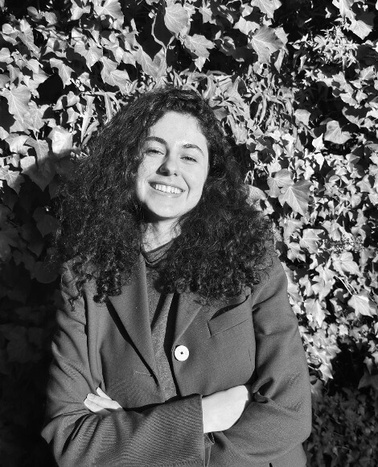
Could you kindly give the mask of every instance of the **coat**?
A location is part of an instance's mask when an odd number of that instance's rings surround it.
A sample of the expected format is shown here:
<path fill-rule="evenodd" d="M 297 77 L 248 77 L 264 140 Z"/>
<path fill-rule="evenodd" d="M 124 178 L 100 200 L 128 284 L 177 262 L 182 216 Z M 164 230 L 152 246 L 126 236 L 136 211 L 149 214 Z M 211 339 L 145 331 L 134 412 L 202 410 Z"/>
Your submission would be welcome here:
<path fill-rule="evenodd" d="M 62 305 L 57 314 L 58 329 L 52 344 L 53 356 L 47 393 L 46 423 L 42 434 L 52 446 L 58 464 L 64 466 L 99 466 L 162 467 L 167 466 L 252 467 L 303 467 L 307 461 L 301 444 L 309 435 L 311 428 L 311 411 L 309 375 L 296 318 L 288 302 L 286 276 L 277 258 L 259 285 L 230 300 L 210 305 L 201 305 L 195 293 L 179 294 L 171 351 L 171 366 L 180 397 L 176 400 L 165 402 L 158 375 L 152 346 L 144 261 L 142 256 L 132 281 L 123 287 L 121 295 L 109 297 L 103 304 L 94 303 L 95 285 L 91 280 L 84 287 L 83 296 L 71 304 L 76 293 L 71 270 L 67 267 L 62 279 Z M 201 397 L 248 382 L 252 386 L 253 398 L 235 425 L 226 431 L 203 435 Z M 88 393 L 94 393 L 98 386 L 124 408 L 104 415 L 92 413 L 82 404 Z"/>

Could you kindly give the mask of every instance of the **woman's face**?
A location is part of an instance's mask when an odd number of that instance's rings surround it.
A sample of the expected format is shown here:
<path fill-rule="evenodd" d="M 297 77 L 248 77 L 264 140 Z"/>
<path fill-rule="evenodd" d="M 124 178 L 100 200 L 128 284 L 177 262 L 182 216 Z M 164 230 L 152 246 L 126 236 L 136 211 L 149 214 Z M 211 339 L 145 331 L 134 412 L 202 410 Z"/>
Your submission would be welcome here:
<path fill-rule="evenodd" d="M 143 159 L 137 172 L 136 189 L 137 197 L 149 214 L 148 222 L 168 222 L 173 223 L 196 206 L 201 197 L 209 166 L 209 157 L 206 137 L 201 132 L 197 119 L 192 116 L 171 111 L 167 113 L 150 128 L 148 135 L 142 145 L 142 151 Z"/>

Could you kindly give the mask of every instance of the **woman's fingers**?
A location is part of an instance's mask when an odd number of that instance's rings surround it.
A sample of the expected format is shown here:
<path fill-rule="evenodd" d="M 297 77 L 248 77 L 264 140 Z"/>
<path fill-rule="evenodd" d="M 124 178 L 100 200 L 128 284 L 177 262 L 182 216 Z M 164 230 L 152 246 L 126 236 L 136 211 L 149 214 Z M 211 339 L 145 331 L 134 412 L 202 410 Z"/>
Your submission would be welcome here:
<path fill-rule="evenodd" d="M 84 404 L 91 412 L 96 413 L 104 413 L 109 412 L 105 409 L 104 409 L 91 400 L 87 397 L 84 401 Z"/>
<path fill-rule="evenodd" d="M 88 399 L 93 402 L 98 406 L 104 409 L 112 410 L 116 410 L 121 408 L 117 401 L 114 401 L 109 398 L 98 396 L 94 394 L 88 394 L 87 399 Z"/>
<path fill-rule="evenodd" d="M 104 391 L 103 392 L 99 386 L 96 390 L 97 394 L 101 397 L 111 400 L 111 399 Z"/>
<path fill-rule="evenodd" d="M 96 391 L 99 395 L 91 394 L 93 393 L 88 394 L 83 404 L 91 411 L 95 413 L 110 411 L 118 410 L 122 408 L 118 402 L 113 400 L 108 396 L 99 388 L 97 388 Z"/>

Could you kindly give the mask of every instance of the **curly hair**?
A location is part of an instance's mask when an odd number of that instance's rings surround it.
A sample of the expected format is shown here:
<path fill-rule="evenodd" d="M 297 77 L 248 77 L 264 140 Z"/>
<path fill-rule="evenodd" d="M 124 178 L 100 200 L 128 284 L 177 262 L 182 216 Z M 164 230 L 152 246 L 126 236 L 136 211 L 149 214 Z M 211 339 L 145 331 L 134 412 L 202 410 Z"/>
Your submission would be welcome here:
<path fill-rule="evenodd" d="M 200 201 L 193 209 L 180 218 L 180 235 L 174 239 L 166 257 L 159 266 L 160 281 L 166 291 L 179 293 L 189 290 L 198 294 L 203 301 L 217 300 L 239 294 L 245 286 L 251 287 L 260 281 L 262 273 L 270 263 L 267 241 L 272 238 L 270 223 L 248 201 L 247 187 L 243 183 L 239 168 L 232 156 L 230 146 L 213 111 L 206 101 L 195 91 L 169 87 L 145 93 L 129 105 L 123 107 L 96 137 L 90 148 L 90 155 L 78 162 L 73 175 L 63 186 L 60 212 L 61 228 L 57 238 L 58 250 L 62 261 L 72 258 L 79 296 L 85 282 L 95 277 L 97 289 L 96 301 L 103 302 L 108 295 L 119 295 L 123 284 L 129 281 L 134 267 L 138 261 L 142 241 L 141 234 L 144 222 L 142 209 L 135 194 L 136 174 L 142 159 L 141 147 L 150 129 L 166 112 L 173 111 L 195 117 L 203 134 L 206 138 L 209 152 L 209 170 Z"/>

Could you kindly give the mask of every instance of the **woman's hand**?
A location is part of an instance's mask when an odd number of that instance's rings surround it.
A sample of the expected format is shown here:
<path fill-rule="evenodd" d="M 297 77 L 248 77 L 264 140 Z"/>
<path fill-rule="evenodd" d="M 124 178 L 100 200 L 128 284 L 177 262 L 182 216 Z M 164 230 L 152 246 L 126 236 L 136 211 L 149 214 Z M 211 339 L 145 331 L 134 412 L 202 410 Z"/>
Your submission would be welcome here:
<path fill-rule="evenodd" d="M 93 393 L 88 394 L 85 400 L 84 399 L 84 404 L 91 412 L 96 413 L 105 413 L 113 411 L 123 409 L 118 402 L 113 400 L 108 396 L 99 388 L 97 388 L 96 391 L 98 395 L 92 394 Z"/>
<path fill-rule="evenodd" d="M 204 433 L 220 431 L 224 431 L 232 427 L 238 420 L 251 399 L 251 398 L 248 388 L 244 385 L 240 385 L 227 390 L 218 392 L 202 398 L 203 421 Z"/>

